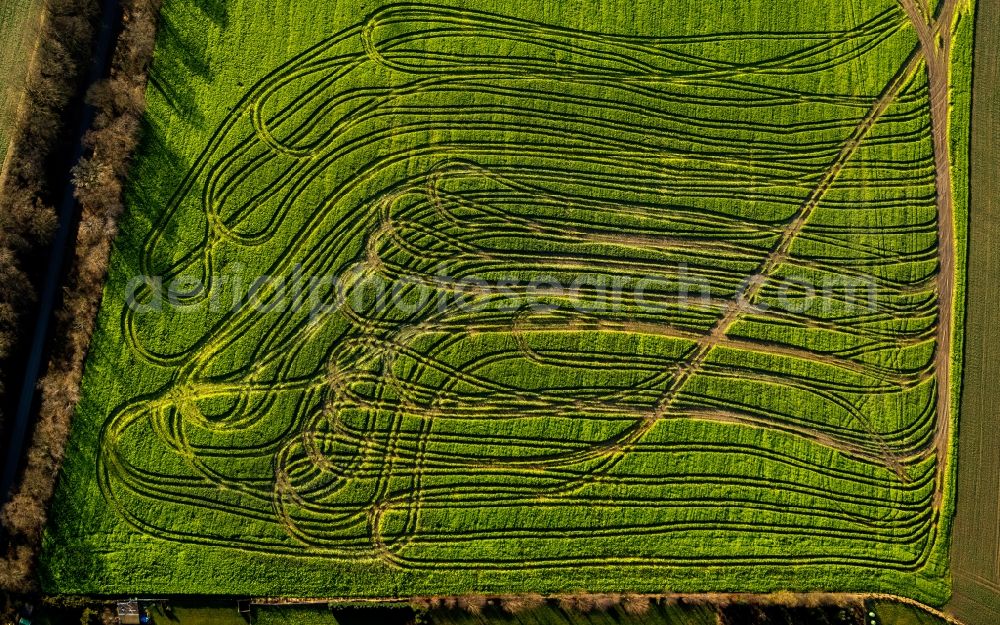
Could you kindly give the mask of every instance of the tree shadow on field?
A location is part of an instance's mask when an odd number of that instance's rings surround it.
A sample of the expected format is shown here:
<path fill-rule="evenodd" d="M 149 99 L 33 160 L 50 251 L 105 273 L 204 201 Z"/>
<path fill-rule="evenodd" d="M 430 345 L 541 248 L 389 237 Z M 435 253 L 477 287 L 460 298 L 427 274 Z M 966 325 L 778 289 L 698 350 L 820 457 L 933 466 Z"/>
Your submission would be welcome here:
<path fill-rule="evenodd" d="M 167 209 L 171 198 L 193 165 L 191 161 L 174 149 L 168 141 L 161 121 L 147 116 L 143 121 L 140 142 L 135 154 L 125 194 L 128 217 L 122 221 L 122 229 L 115 241 L 118 257 L 116 270 L 130 277 L 138 275 L 142 272 L 140 261 L 145 243 Z M 172 241 L 181 236 L 178 219 L 171 219 L 161 226 L 162 235 L 165 241 Z M 154 258 L 152 265 L 157 266 L 169 262 L 169 258 Z"/>
<path fill-rule="evenodd" d="M 225 0 L 201 0 L 193 5 L 206 15 L 205 16 L 218 26 L 223 29 L 227 28 L 229 19 L 228 11 Z"/>
<path fill-rule="evenodd" d="M 160 14 L 159 28 L 158 53 L 173 64 L 180 63 L 192 74 L 211 81 L 212 73 L 208 59 L 208 50 L 212 39 L 206 31 L 224 28 L 224 24 L 217 23 L 212 15 L 204 11 L 202 5 L 184 1 L 177 1 L 166 4 Z M 214 23 L 215 28 L 204 22 L 205 18 Z"/>
<path fill-rule="evenodd" d="M 228 24 L 228 12 L 222 0 L 206 0 L 202 2 L 192 2 L 188 0 L 178 0 L 164 5 L 159 18 L 156 53 L 149 75 L 150 86 L 161 94 L 169 106 L 188 123 L 197 128 L 204 128 L 205 118 L 198 105 L 196 86 L 207 83 L 211 84 L 216 75 L 209 61 L 209 44 L 218 37 L 205 36 L 206 32 L 224 30 Z"/>

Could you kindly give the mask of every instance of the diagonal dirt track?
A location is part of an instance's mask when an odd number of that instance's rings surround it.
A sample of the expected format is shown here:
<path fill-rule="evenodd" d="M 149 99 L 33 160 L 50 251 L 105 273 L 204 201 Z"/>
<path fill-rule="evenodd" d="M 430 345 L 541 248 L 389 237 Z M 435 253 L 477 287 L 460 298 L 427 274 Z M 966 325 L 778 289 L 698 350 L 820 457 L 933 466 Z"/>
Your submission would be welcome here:
<path fill-rule="evenodd" d="M 768 278 L 787 257 L 792 244 L 814 210 L 881 115 L 885 112 L 923 62 L 927 70 L 935 165 L 939 265 L 936 281 L 938 296 L 938 328 L 934 366 L 937 383 L 937 396 L 934 451 L 937 457 L 936 480 L 932 509 L 938 514 L 942 504 L 951 426 L 951 364 L 955 271 L 954 218 L 954 198 L 952 189 L 949 120 L 952 27 L 959 0 L 944 0 L 935 18 L 922 0 L 898 0 L 913 26 L 919 41 L 919 47 L 895 76 L 854 131 L 815 189 L 782 233 L 777 246 L 765 259 L 758 271 L 749 277 L 713 327 L 698 341 L 686 363 L 682 365 L 652 414 L 625 438 L 611 447 L 617 451 L 633 443 L 666 414 L 691 376 L 699 370 L 710 352 L 725 339 L 727 332 L 758 295 Z M 897 461 L 887 450 L 885 464 L 905 478 Z"/>
<path fill-rule="evenodd" d="M 765 259 L 758 270 L 749 277 L 716 323 L 696 345 L 687 363 L 682 366 L 644 427 L 643 432 L 666 414 L 685 384 L 701 367 L 710 352 L 725 339 L 726 335 L 742 313 L 750 307 L 768 279 L 787 258 L 792 245 L 814 211 L 877 121 L 891 105 L 920 66 L 923 55 L 918 48 L 887 85 L 871 108 L 851 134 L 847 141 L 818 184 L 783 231 L 777 245 Z M 900 472 L 897 461 L 887 452 L 886 465 Z"/>
<path fill-rule="evenodd" d="M 611 441 L 584 451 L 570 454 L 561 459 L 561 464 L 574 463 L 585 459 L 604 458 L 602 464 L 587 474 L 591 476 L 606 474 L 620 461 L 626 451 L 633 447 L 660 421 L 668 414 L 687 383 L 701 369 L 712 350 L 726 341 L 727 334 L 742 314 L 753 308 L 753 302 L 762 290 L 767 281 L 788 258 L 792 245 L 816 209 L 877 122 L 895 101 L 918 70 L 924 60 L 922 43 L 913 52 L 892 78 L 855 128 L 819 181 L 782 231 L 775 247 L 763 260 L 757 270 L 747 278 L 732 299 L 728 302 L 719 318 L 706 334 L 700 336 L 685 361 L 680 366 L 653 410 L 631 428 Z M 900 461 L 884 443 L 869 422 L 861 426 L 872 435 L 883 449 L 881 460 L 886 467 L 893 471 L 905 482 L 907 477 Z M 946 163 L 947 176 L 950 181 L 950 164 Z M 583 481 L 577 480 L 572 488 L 579 488 Z M 947 431 L 942 444 L 947 447 Z"/>

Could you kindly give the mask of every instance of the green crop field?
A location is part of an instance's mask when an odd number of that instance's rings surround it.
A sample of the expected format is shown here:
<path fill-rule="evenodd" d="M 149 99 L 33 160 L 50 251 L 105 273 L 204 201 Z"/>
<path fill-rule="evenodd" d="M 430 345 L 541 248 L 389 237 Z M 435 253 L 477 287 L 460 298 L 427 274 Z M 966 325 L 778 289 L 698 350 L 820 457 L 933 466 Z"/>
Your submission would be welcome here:
<path fill-rule="evenodd" d="M 877 615 L 877 622 L 884 625 L 946 625 L 945 621 L 912 606 L 898 603 L 880 602 L 874 605 L 874 610 Z"/>
<path fill-rule="evenodd" d="M 421 4 L 167 0 L 148 94 L 147 133 L 132 173 L 128 212 L 119 235 L 42 561 L 43 588 L 52 594 L 199 593 L 350 597 L 391 597 L 472 592 L 810 590 L 891 592 L 939 604 L 949 595 L 948 558 L 964 297 L 972 5 L 952 0 L 755 0 L 440 2 Z"/>

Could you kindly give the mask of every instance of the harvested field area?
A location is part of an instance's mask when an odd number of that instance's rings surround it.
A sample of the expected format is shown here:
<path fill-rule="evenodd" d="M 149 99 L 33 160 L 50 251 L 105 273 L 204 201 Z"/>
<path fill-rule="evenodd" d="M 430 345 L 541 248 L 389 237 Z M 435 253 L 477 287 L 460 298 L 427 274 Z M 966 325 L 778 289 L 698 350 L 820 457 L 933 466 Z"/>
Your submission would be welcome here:
<path fill-rule="evenodd" d="M 0 82 L 0 163 L 4 163 L 12 136 L 11 132 L 18 119 L 18 112 L 24 92 L 25 81 L 36 44 L 44 3 L 37 0 L 5 0 L 0 6 L 0 65 L 3 69 L 3 76 Z"/>
<path fill-rule="evenodd" d="M 971 28 L 969 3 L 943 0 L 933 14 L 918 0 L 776 2 L 747 0 L 732 8 L 697 0 L 657 4 L 571 2 L 390 4 L 237 1 L 211 6 L 176 0 L 166 3 L 149 94 L 148 133 L 133 173 L 129 212 L 119 237 L 43 560 L 45 590 L 73 594 L 128 592 L 390 597 L 478 592 L 789 590 L 882 591 L 940 604 L 948 598 L 947 535 L 953 504 L 953 434 L 960 365 L 967 198 L 966 162 Z"/>
<path fill-rule="evenodd" d="M 996 294 L 1000 288 L 1000 250 L 996 225 L 1000 219 L 1000 66 L 990 60 L 1000 55 L 1000 5 L 983 3 L 976 11 L 975 62 L 970 171 L 971 182 L 968 295 L 964 378 L 959 433 L 959 450 L 957 503 L 952 547 L 953 597 L 947 609 L 969 625 L 987 625 L 1000 622 L 1000 450 L 994 438 L 998 421 L 996 371 L 1000 356 L 1000 336 L 997 332 Z"/>

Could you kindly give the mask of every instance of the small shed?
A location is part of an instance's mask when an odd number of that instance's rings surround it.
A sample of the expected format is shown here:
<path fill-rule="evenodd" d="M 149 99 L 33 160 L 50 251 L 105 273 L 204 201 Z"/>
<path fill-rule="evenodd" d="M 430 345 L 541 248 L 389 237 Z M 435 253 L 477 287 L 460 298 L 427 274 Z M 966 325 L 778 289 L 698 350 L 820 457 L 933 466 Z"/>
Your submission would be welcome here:
<path fill-rule="evenodd" d="M 141 621 L 140 609 L 137 601 L 117 602 L 117 613 L 119 621 L 122 625 L 140 625 Z"/>

